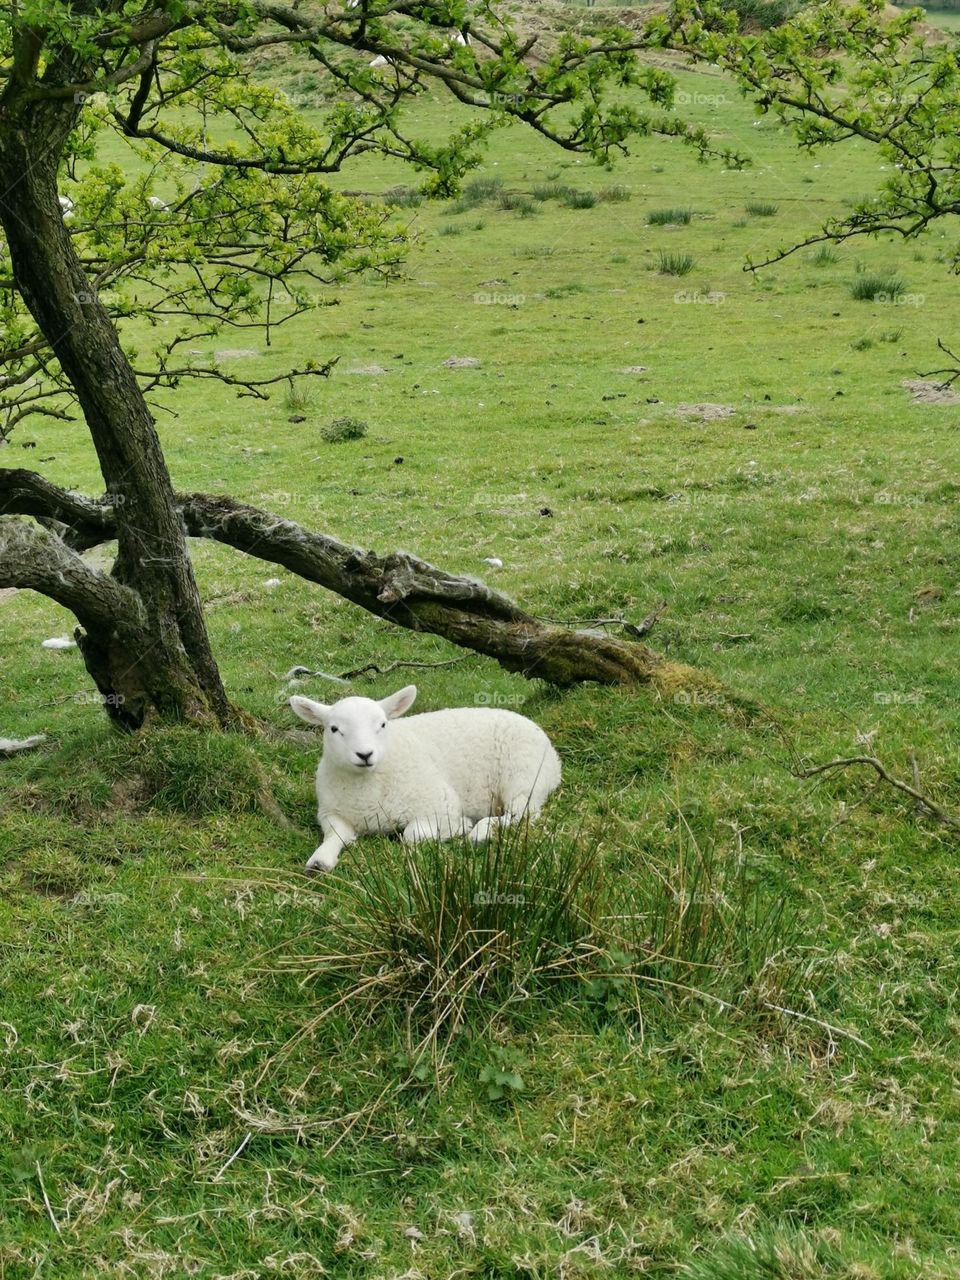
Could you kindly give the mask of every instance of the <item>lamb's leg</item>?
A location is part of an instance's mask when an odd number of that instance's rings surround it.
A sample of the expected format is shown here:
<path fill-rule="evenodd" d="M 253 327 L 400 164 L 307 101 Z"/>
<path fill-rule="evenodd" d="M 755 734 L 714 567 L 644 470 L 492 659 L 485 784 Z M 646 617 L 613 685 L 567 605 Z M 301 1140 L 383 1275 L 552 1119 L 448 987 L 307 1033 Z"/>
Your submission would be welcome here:
<path fill-rule="evenodd" d="M 403 829 L 401 836 L 403 842 L 414 844 L 421 842 L 441 839 L 441 822 L 437 819 L 426 819 L 420 818 L 412 821 Z"/>
<path fill-rule="evenodd" d="M 500 816 L 486 817 L 477 822 L 469 834 L 470 841 L 476 844 L 482 843 L 490 839 L 497 828 L 504 828 L 514 825 L 525 817 L 533 820 L 538 816 L 543 806 L 543 801 L 525 792 L 523 795 L 515 796 L 506 801 L 504 805 L 504 813 Z"/>
<path fill-rule="evenodd" d="M 336 867 L 342 849 L 356 840 L 358 834 L 353 827 L 342 818 L 325 816 L 320 819 L 324 840 L 307 862 L 306 867 L 308 872 L 329 871 Z"/>
<path fill-rule="evenodd" d="M 402 831 L 402 840 L 407 843 L 414 843 L 432 840 L 446 840 L 459 835 L 467 834 L 471 828 L 471 822 L 462 816 L 458 817 L 448 814 L 437 818 L 421 818 L 411 821 Z"/>

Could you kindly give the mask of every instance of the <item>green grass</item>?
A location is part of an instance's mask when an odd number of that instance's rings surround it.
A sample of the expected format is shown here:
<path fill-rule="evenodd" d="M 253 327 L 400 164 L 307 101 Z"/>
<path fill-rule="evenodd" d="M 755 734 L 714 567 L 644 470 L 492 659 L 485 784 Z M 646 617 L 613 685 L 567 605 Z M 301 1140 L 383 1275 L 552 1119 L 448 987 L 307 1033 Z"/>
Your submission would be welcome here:
<path fill-rule="evenodd" d="M 864 275 L 910 279 L 897 314 L 874 314 L 849 295 L 852 261 L 793 256 L 755 276 L 741 268 L 803 237 L 885 176 L 864 146 L 807 157 L 773 125 L 754 131 L 751 107 L 711 76 L 682 75 L 706 127 L 751 150 L 753 169 L 725 174 L 660 139 L 639 140 L 611 176 L 635 197 L 574 212 L 551 196 L 532 220 L 497 211 L 498 192 L 588 185 L 596 176 L 517 128 L 499 132 L 460 237 L 441 237 L 450 209 L 426 200 L 408 207 L 417 240 L 403 280 L 330 288 L 338 304 L 274 329 L 270 348 L 253 332 L 205 346 L 250 348 L 243 368 L 259 376 L 338 355 L 331 377 L 306 384 L 307 400 L 259 402 L 187 383 L 156 417 L 178 488 L 230 493 L 362 547 L 411 550 L 454 571 L 489 579 L 543 618 L 639 620 L 668 600 L 648 643 L 716 680 L 674 689 L 548 689 L 426 635 L 397 630 L 275 567 L 204 542 L 192 548 L 212 636 L 232 698 L 281 732 L 294 727 L 288 695 L 383 694 L 414 677 L 423 709 L 483 701 L 520 710 L 546 727 L 564 760 L 564 782 L 513 874 L 545 894 L 573 865 L 585 875 L 576 904 L 614 944 L 602 969 L 541 986 L 522 949 L 569 933 L 502 902 L 503 916 L 464 917 L 471 928 L 508 927 L 501 987 L 473 992 L 432 1041 L 415 1005 L 423 962 L 438 917 L 437 885 L 467 886 L 487 868 L 456 845 L 411 857 L 387 839 L 349 849 L 332 879 L 307 883 L 298 870 L 316 843 L 312 790 L 315 741 L 156 731 L 134 740 L 110 733 L 75 650 L 48 652 L 39 643 L 72 625 L 62 609 L 26 591 L 1 601 L 3 736 L 50 735 L 42 750 L 0 762 L 0 1188 L 0 1269 L 6 1277 L 453 1276 L 475 1280 L 608 1274 L 715 1280 L 946 1280 L 956 1276 L 960 894 L 953 837 L 909 803 L 856 771 L 800 782 L 793 766 L 869 750 L 949 808 L 960 809 L 960 712 L 956 698 L 958 445 L 950 406 L 914 403 L 900 382 L 940 363 L 935 343 L 957 302 L 936 225 L 909 250 L 892 238 L 863 243 Z M 1 459 L 98 494 L 96 462 L 77 423 L 23 424 Z M 386 192 L 414 180 L 399 164 L 366 160 L 341 176 L 344 189 Z M 289 685 L 293 665 L 335 676 L 368 663 L 448 662 L 457 664 Z M 710 292 L 657 273 L 658 255 L 681 243 Z M 353 941 L 396 936 L 396 989 Z M 678 230 L 648 225 L 644 212 L 696 199 L 697 217 Z M 418 105 L 417 134 L 440 136 L 450 104 L 425 94 Z M 343 416 L 372 424 L 366 437 L 328 448 L 322 428 Z M 733 228 L 749 200 L 777 201 L 777 221 Z M 364 976 L 381 985 L 371 997 L 335 1002 Z M 477 357 L 478 368 L 445 368 L 449 356 Z M 478 292 L 515 304 L 475 306 Z"/>

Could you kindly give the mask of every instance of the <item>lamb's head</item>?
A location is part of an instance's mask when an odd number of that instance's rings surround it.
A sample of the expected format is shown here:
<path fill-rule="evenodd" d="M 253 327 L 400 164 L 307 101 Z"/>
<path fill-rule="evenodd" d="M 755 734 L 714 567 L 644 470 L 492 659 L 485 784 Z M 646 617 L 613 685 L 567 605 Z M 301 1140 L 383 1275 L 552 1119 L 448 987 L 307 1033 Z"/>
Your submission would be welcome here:
<path fill-rule="evenodd" d="M 361 697 L 347 697 L 330 706 L 299 696 L 290 698 L 290 706 L 297 715 L 308 723 L 321 726 L 324 731 L 324 759 L 330 765 L 348 770 L 376 768 L 386 758 L 388 737 L 386 730 L 389 719 L 402 715 L 412 706 L 417 694 L 416 686 L 411 685 L 379 701 Z"/>

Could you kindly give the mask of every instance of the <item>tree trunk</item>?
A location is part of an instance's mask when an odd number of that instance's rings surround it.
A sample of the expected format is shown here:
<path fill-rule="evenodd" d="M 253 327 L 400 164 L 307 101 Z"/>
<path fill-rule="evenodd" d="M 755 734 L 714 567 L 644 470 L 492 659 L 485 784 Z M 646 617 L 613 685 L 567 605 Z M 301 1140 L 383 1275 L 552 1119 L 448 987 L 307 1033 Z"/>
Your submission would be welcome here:
<path fill-rule="evenodd" d="M 153 419 L 110 319 L 76 257 L 58 200 L 57 167 L 63 144 L 78 110 L 69 99 L 27 103 L 16 110 L 5 104 L 0 142 L 0 219 L 8 242 L 14 276 L 26 303 L 73 386 L 91 434 L 115 520 L 118 551 L 112 578 L 137 593 L 143 616 L 136 641 L 116 620 L 87 618 L 78 640 L 86 666 L 113 716 L 126 727 L 136 727 L 152 714 L 164 719 L 226 724 L 234 718 L 209 644 L 201 604 L 172 487 Z"/>

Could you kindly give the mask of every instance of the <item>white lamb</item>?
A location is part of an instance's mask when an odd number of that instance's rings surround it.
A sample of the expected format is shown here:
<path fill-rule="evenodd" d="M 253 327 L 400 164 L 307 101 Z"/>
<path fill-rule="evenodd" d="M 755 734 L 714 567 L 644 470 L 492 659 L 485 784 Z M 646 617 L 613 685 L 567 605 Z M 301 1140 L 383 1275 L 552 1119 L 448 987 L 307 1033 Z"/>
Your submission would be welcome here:
<path fill-rule="evenodd" d="M 343 849 L 363 834 L 401 832 L 404 841 L 413 842 L 467 834 L 475 844 L 488 839 L 495 828 L 538 815 L 549 795 L 560 784 L 561 763 L 545 732 L 532 721 L 511 711 L 491 708 L 453 708 L 397 720 L 412 706 L 418 690 L 411 685 L 380 701 L 350 696 L 330 706 L 299 696 L 290 698 L 290 707 L 306 722 L 324 727 L 324 747 L 316 778 L 318 818 L 325 838 L 306 864 L 308 870 L 333 870 Z"/>

